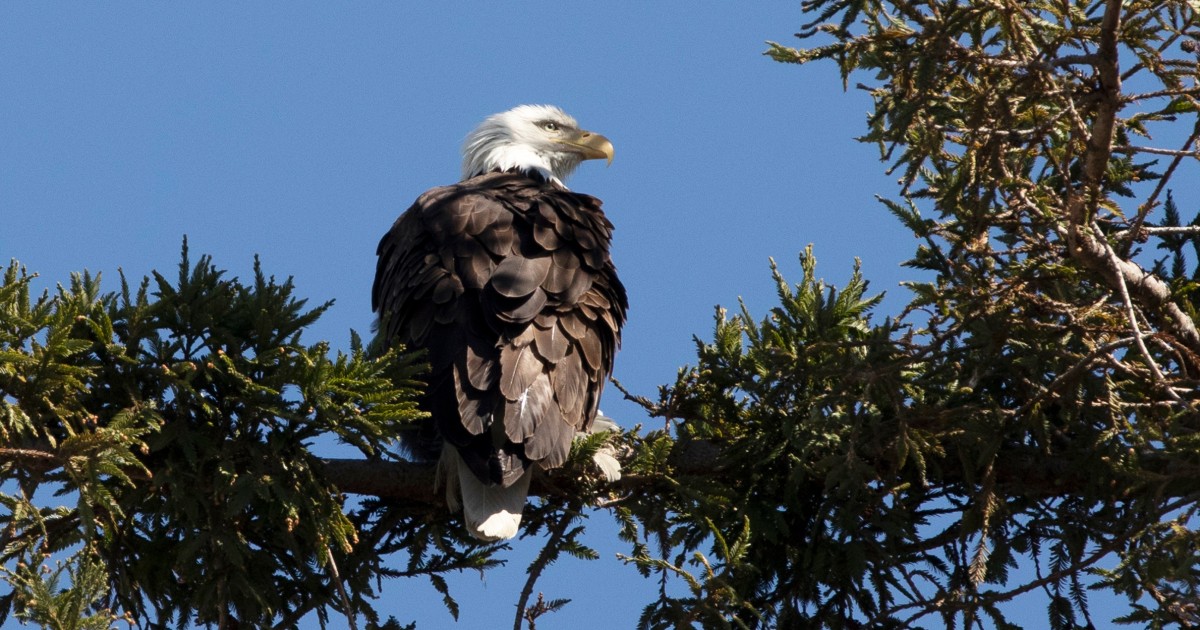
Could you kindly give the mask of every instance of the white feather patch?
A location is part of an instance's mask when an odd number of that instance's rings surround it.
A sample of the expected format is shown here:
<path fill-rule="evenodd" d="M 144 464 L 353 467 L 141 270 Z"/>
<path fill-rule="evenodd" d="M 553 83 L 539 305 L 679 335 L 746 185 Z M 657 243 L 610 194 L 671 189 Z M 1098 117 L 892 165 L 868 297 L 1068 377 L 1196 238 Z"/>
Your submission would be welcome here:
<path fill-rule="evenodd" d="M 505 171 L 515 169 L 527 172 L 535 172 L 561 185 L 580 163 L 581 156 L 571 153 L 556 152 L 551 141 L 537 125 L 539 121 L 553 120 L 566 127 L 577 127 L 576 120 L 557 107 L 546 105 L 523 105 L 489 117 L 467 136 L 463 146 L 463 180 L 495 170 Z"/>
<path fill-rule="evenodd" d="M 616 449 L 610 443 L 597 449 L 592 458 L 594 463 L 608 482 L 618 481 L 621 477 L 621 464 L 616 458 Z M 598 411 L 597 415 L 588 431 L 578 433 L 577 436 L 590 435 L 598 433 L 619 431 L 619 427 L 615 422 Z"/>
<path fill-rule="evenodd" d="M 517 535 L 532 476 L 532 466 L 514 483 L 507 487 L 485 484 L 474 475 L 453 446 L 447 445 L 443 450 L 442 458 L 447 475 L 448 504 L 455 505 L 449 494 L 451 488 L 457 486 L 461 491 L 461 503 L 468 531 L 473 537 L 486 541 L 509 540 Z"/>

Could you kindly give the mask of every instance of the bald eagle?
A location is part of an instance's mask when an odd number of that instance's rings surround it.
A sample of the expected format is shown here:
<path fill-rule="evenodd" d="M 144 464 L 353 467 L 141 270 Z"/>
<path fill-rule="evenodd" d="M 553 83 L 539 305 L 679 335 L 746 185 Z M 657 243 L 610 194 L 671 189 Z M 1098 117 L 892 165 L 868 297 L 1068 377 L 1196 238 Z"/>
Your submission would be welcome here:
<path fill-rule="evenodd" d="M 609 253 L 612 228 L 597 198 L 569 191 L 562 183 L 584 159 L 613 159 L 613 146 L 605 136 L 580 129 L 577 121 L 555 106 L 525 105 L 487 118 L 464 142 L 461 182 L 424 192 L 380 241 L 372 298 L 381 345 L 425 350 L 431 367 L 421 405 L 431 415 L 428 425 L 407 446 L 419 456 L 439 460 L 450 506 L 461 504 L 469 533 L 482 540 L 501 540 L 516 536 L 534 468 L 551 469 L 563 465 L 576 432 L 587 431 L 596 420 L 600 395 L 613 367 L 628 300 Z"/>

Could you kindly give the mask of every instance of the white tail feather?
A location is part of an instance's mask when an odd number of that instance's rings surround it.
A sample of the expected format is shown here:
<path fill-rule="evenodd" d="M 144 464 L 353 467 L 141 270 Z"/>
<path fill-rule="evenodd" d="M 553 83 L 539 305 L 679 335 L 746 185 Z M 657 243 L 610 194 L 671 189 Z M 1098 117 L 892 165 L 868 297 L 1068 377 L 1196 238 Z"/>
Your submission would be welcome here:
<path fill-rule="evenodd" d="M 467 527 L 472 536 L 485 541 L 495 541 L 513 538 L 517 535 L 532 476 L 532 466 L 528 467 L 523 475 L 511 486 L 488 485 L 479 480 L 462 460 L 454 447 L 447 445 L 442 452 L 442 470 L 447 476 L 447 501 L 453 510 L 458 502 L 457 490 L 461 490 L 461 502 Z"/>

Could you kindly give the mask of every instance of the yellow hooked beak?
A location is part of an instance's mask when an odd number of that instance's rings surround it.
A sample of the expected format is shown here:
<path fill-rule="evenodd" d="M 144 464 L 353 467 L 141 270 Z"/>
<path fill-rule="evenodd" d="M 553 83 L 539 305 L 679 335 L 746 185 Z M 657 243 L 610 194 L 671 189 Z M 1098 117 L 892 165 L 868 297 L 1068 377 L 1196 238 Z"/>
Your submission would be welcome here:
<path fill-rule="evenodd" d="M 585 159 L 605 159 L 610 166 L 614 156 L 614 149 L 612 144 L 605 136 L 585 130 L 578 130 L 563 138 L 561 142 L 577 149 L 582 153 Z"/>

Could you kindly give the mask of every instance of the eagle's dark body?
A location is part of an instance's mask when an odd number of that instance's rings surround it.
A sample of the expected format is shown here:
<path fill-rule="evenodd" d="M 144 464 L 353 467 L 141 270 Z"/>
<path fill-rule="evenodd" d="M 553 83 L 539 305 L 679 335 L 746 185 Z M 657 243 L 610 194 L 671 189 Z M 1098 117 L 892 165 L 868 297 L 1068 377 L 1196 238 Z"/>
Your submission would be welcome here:
<path fill-rule="evenodd" d="M 431 370 L 421 406 L 431 414 L 431 427 L 413 448 L 433 458 L 443 442 L 456 448 L 464 464 L 484 485 L 511 486 L 534 464 L 549 469 L 563 464 L 576 431 L 586 430 L 596 417 L 600 394 L 611 371 L 627 309 L 626 291 L 618 278 L 609 251 L 612 227 L 596 198 L 572 192 L 541 175 L 517 172 L 490 172 L 424 193 L 395 223 L 379 244 L 373 299 L 383 340 L 426 351 Z"/>

